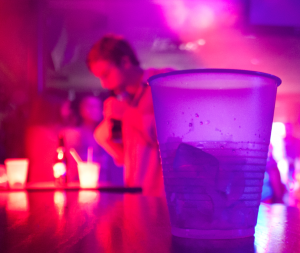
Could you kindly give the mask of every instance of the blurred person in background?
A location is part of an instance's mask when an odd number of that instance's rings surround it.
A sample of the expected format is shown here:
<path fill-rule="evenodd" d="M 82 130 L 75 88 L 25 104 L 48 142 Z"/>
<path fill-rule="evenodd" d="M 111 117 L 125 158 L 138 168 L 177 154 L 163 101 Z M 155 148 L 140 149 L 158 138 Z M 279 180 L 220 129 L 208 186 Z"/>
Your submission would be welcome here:
<path fill-rule="evenodd" d="M 294 183 L 295 179 L 295 163 L 297 159 L 298 157 L 299 159 L 300 145 L 300 140 L 294 136 L 294 133 L 293 124 L 289 123 L 285 124 L 286 133 L 286 137 L 283 139 L 284 143 L 285 153 L 288 164 L 288 180 L 289 188 L 293 188 Z"/>
<path fill-rule="evenodd" d="M 62 102 L 62 104 L 60 110 L 61 123 L 62 127 L 74 127 L 78 125 L 79 121 L 79 117 L 77 113 L 72 109 L 72 101 L 68 98 Z"/>
<path fill-rule="evenodd" d="M 262 201 L 265 202 L 273 204 L 274 203 L 284 203 L 284 197 L 287 191 L 286 187 L 282 182 L 279 170 L 277 164 L 277 163 L 273 157 L 272 152 L 273 148 L 271 144 L 270 144 L 269 148 L 265 174 L 262 195 Z"/>
<path fill-rule="evenodd" d="M 128 42 L 120 36 L 114 35 L 106 35 L 93 45 L 88 55 L 87 60 L 88 67 L 95 76 L 99 78 L 102 87 L 112 91 L 113 95 L 104 101 L 103 114 L 104 118 L 95 131 L 94 136 L 97 141 L 114 159 L 117 164 L 124 165 L 124 180 L 126 186 L 142 187 L 144 195 L 163 196 L 164 192 L 163 180 L 158 148 L 152 99 L 150 87 L 143 82 L 144 78 L 144 72 L 142 69 L 135 53 Z"/>
<path fill-rule="evenodd" d="M 91 94 L 83 94 L 76 97 L 70 104 L 70 111 L 78 116 L 77 125 L 76 127 L 67 127 L 62 130 L 60 134 L 63 136 L 66 148 L 68 152 L 70 148 L 74 148 L 83 161 L 87 161 L 87 151 L 90 146 L 93 150 L 93 162 L 100 163 L 100 175 L 99 182 L 107 182 L 115 184 L 122 185 L 123 181 L 123 172 L 122 168 L 115 165 L 111 156 L 100 146 L 96 142 L 93 135 L 95 129 L 102 119 L 102 100 L 98 97 Z M 68 182 L 79 180 L 78 175 L 77 164 L 73 157 L 67 152 L 67 178 Z"/>

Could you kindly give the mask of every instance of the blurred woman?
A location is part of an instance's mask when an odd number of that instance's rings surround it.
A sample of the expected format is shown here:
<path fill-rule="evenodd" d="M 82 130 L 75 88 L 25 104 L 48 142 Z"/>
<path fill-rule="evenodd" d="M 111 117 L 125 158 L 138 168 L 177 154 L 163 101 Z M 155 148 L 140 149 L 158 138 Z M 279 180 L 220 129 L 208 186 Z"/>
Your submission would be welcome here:
<path fill-rule="evenodd" d="M 285 185 L 282 183 L 280 173 L 278 168 L 277 163 L 273 157 L 272 152 L 272 146 L 270 145 L 267 162 L 265 175 L 263 188 L 262 195 L 262 200 L 263 202 L 272 203 L 284 203 L 284 195 L 285 195 L 287 191 Z"/>
<path fill-rule="evenodd" d="M 100 98 L 92 95 L 80 95 L 71 104 L 71 108 L 73 111 L 78 113 L 78 126 L 65 128 L 62 132 L 65 141 L 66 149 L 74 148 L 83 161 L 87 161 L 87 152 L 88 148 L 93 148 L 93 161 L 99 163 L 101 168 L 99 182 L 107 182 L 115 184 L 122 185 L 123 180 L 122 179 L 123 176 L 122 167 L 117 167 L 114 163 L 112 157 L 94 140 L 93 134 L 96 127 L 102 119 L 102 102 Z M 68 181 L 78 181 L 78 171 L 76 162 L 69 152 L 67 152 L 68 171 L 67 174 Z"/>

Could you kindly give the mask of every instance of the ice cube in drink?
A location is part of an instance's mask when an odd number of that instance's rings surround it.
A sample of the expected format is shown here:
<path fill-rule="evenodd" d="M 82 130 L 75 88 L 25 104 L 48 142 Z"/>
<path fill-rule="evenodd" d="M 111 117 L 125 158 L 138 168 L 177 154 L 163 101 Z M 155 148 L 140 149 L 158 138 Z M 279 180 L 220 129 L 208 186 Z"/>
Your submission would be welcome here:
<path fill-rule="evenodd" d="M 162 161 L 164 172 L 165 188 L 169 208 L 171 221 L 173 225 L 173 234 L 185 237 L 196 237 L 200 235 L 201 238 L 226 238 L 252 236 L 257 219 L 258 207 L 260 203 L 261 192 L 265 167 L 265 161 L 264 156 L 268 149 L 262 145 L 252 143 L 210 142 L 203 142 L 200 148 L 195 147 L 196 142 L 188 144 L 184 143 L 177 144 L 178 148 L 174 150 L 175 144 L 161 145 Z M 165 149 L 164 148 L 173 145 L 173 148 Z"/>

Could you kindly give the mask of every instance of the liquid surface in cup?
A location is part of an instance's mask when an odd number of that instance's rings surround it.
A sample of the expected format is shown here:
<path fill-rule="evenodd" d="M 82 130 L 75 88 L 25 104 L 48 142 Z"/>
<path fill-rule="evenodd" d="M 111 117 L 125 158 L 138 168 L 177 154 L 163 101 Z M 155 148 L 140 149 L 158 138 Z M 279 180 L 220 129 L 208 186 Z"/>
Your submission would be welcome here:
<path fill-rule="evenodd" d="M 171 143 L 160 144 L 166 195 L 169 208 L 172 227 L 176 229 L 177 233 L 186 233 L 187 230 L 202 234 L 203 238 L 215 238 L 223 238 L 252 236 L 257 219 L 258 209 L 260 202 L 262 187 L 266 161 L 265 157 L 268 149 L 268 145 L 246 142 L 211 142 Z M 205 230 L 209 234 L 213 231 L 212 235 L 206 235 L 200 230 Z M 224 235 L 224 231 L 229 231 L 230 236 Z"/>

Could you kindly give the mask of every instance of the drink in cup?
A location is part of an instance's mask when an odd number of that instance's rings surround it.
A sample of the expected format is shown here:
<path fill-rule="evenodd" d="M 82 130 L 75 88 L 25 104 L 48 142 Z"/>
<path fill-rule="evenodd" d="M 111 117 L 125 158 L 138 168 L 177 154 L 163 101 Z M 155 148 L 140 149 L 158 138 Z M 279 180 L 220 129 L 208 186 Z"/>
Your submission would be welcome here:
<path fill-rule="evenodd" d="M 72 156 L 77 163 L 80 187 L 83 188 L 96 188 L 98 185 L 98 180 L 100 172 L 100 164 L 93 162 L 92 163 L 93 152 L 93 148 L 89 146 L 87 156 L 87 162 L 82 161 L 82 160 L 78 154 L 75 149 L 71 148 L 70 152 Z"/>
<path fill-rule="evenodd" d="M 6 159 L 5 162 L 6 170 L 9 186 L 11 188 L 25 188 L 28 170 L 29 159 L 19 159 L 15 158 L 17 159 Z"/>
<path fill-rule="evenodd" d="M 153 98 L 155 117 L 167 200 L 172 228 L 172 234 L 180 237 L 210 239 L 223 239 L 253 236 L 258 213 L 272 125 L 277 88 L 281 81 L 278 77 L 264 73 L 251 71 L 218 69 L 194 70 L 177 71 L 154 76 L 149 79 Z"/>
<path fill-rule="evenodd" d="M 98 163 L 90 162 L 80 162 L 76 165 L 78 166 L 78 170 L 80 186 L 82 188 L 93 188 L 97 187 L 98 183 L 99 174 L 100 170 L 100 166 Z"/>

